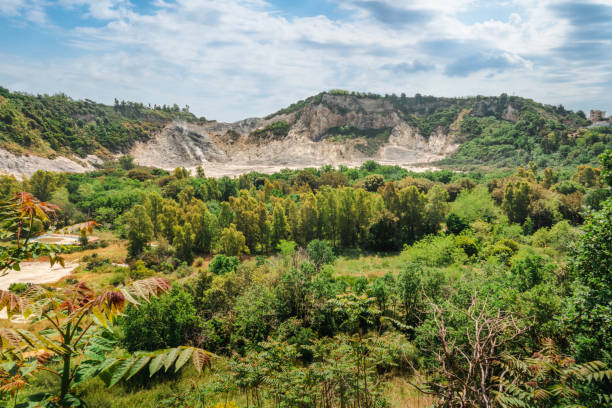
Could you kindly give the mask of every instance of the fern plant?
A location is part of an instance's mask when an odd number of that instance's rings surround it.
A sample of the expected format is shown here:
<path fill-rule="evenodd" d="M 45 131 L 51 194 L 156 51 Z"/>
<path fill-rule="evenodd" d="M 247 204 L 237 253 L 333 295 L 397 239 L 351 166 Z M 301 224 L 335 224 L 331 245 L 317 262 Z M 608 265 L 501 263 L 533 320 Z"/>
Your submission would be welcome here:
<path fill-rule="evenodd" d="M 109 329 L 128 304 L 138 305 L 169 290 L 172 284 L 165 278 L 148 278 L 119 289 L 106 291 L 97 295 L 83 283 L 65 289 L 51 290 L 32 285 L 21 297 L 7 291 L 0 290 L 0 310 L 6 307 L 10 319 L 17 316 L 28 322 L 32 330 L 0 328 L 0 354 L 3 362 L 24 362 L 32 359 L 32 352 L 44 357 L 39 364 L 39 368 L 57 375 L 60 379 L 61 386 L 59 395 L 55 396 L 49 393 L 34 396 L 33 403 L 41 405 L 44 400 L 47 405 L 72 406 L 80 405 L 79 399 L 70 393 L 75 384 L 98 375 L 109 387 L 124 379 L 128 379 L 148 366 L 151 377 L 163 368 L 167 371 L 172 367 L 177 371 L 190 359 L 199 372 L 211 357 L 206 351 L 192 347 L 183 347 L 136 354 L 127 358 L 119 359 L 107 357 L 106 353 L 114 348 L 114 343 L 100 334 Z M 58 358 L 62 368 L 56 371 L 46 362 Z M 42 326 L 42 330 L 35 329 Z"/>
<path fill-rule="evenodd" d="M 504 355 L 499 362 L 501 374 L 495 378 L 498 384 L 498 390 L 494 392 L 496 401 L 499 406 L 504 408 L 551 407 L 584 407 L 582 403 L 588 400 L 589 406 L 606 407 L 612 406 L 612 395 L 608 394 L 584 395 L 584 387 L 594 383 L 612 380 L 612 370 L 607 368 L 603 362 L 595 361 L 579 364 L 573 358 L 559 354 L 552 340 L 547 340 L 542 350 L 536 353 L 530 358 L 520 359 L 511 355 Z"/>

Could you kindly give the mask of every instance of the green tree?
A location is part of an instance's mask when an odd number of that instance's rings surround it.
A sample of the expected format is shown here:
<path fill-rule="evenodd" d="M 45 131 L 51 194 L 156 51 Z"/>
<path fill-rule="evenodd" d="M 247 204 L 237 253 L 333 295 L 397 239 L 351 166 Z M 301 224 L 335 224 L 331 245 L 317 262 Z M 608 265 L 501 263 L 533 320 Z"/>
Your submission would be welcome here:
<path fill-rule="evenodd" d="M 127 350 L 131 352 L 139 350 L 153 351 L 159 349 L 169 348 L 192 343 L 201 327 L 202 323 L 195 308 L 192 296 L 187 291 L 174 287 L 169 292 L 137 307 L 128 306 L 124 316 L 119 322 L 123 330 L 123 343 Z"/>
<path fill-rule="evenodd" d="M 529 214 L 530 196 L 530 192 L 531 190 L 528 183 L 521 181 L 514 183 L 509 183 L 506 187 L 502 204 L 502 208 L 508 217 L 510 222 L 515 223 L 522 224 L 526 219 Z"/>
<path fill-rule="evenodd" d="M 41 201 L 48 201 L 55 190 L 60 187 L 62 178 L 54 173 L 42 170 L 38 170 L 29 178 L 29 189 L 31 193 Z"/>
<path fill-rule="evenodd" d="M 218 217 L 218 224 L 220 228 L 227 228 L 234 220 L 234 214 L 229 202 L 224 201 L 220 203 L 221 210 Z"/>
<path fill-rule="evenodd" d="M 400 190 L 399 199 L 400 223 L 402 230 L 402 234 L 407 242 L 413 242 L 420 237 L 424 230 L 424 222 L 426 218 L 425 211 L 427 200 L 426 196 L 418 190 L 417 186 L 411 186 Z"/>
<path fill-rule="evenodd" d="M 177 252 L 177 257 L 181 260 L 187 262 L 189 265 L 193 260 L 193 254 L 194 244 L 196 237 L 193 231 L 193 228 L 191 224 L 187 222 L 181 226 L 177 225 L 174 229 L 174 237 L 172 244 L 175 248 Z"/>
<path fill-rule="evenodd" d="M 566 315 L 567 323 L 573 333 L 572 338 L 573 345 L 580 361 L 584 362 L 597 359 L 612 363 L 612 327 L 609 322 L 612 315 L 612 305 L 610 301 L 612 297 L 612 201 L 609 200 L 602 205 L 602 210 L 591 214 L 587 219 L 584 228 L 585 233 L 580 237 L 578 244 L 572 255 L 571 269 L 575 277 L 576 281 L 573 298 Z"/>
<path fill-rule="evenodd" d="M 221 252 L 226 255 L 231 256 L 235 256 L 239 257 L 242 253 L 249 253 L 248 248 L 245 243 L 246 242 L 243 232 L 237 231 L 235 225 L 231 224 L 228 228 L 224 228 L 221 233 L 220 241 L 219 242 L 221 248 Z"/>
<path fill-rule="evenodd" d="M 308 245 L 306 249 L 310 259 L 313 263 L 318 272 L 324 264 L 329 264 L 334 262 L 336 258 L 332 248 L 326 241 L 318 240 L 312 240 Z"/>
<path fill-rule="evenodd" d="M 130 257 L 136 257 L 141 254 L 153 237 L 153 225 L 144 206 L 140 205 L 136 205 L 128 215 L 126 218 L 127 224 L 127 236 L 129 243 L 128 250 Z"/>
<path fill-rule="evenodd" d="M 153 224 L 154 232 L 155 237 L 159 232 L 160 227 L 159 224 L 160 222 L 159 217 L 163 210 L 164 203 L 164 199 L 159 193 L 155 192 L 151 192 L 144 197 L 143 203 Z"/>
<path fill-rule="evenodd" d="M 270 248 L 271 232 L 271 223 L 269 219 L 270 217 L 266 206 L 263 202 L 259 202 L 258 211 L 257 210 L 258 220 L 259 242 L 262 252 L 268 252 Z"/>
<path fill-rule="evenodd" d="M 208 254 L 211 252 L 211 248 L 215 232 L 215 222 L 214 215 L 212 215 L 205 204 L 200 200 L 194 199 L 188 207 L 186 211 L 185 218 L 192 227 L 193 228 L 194 236 L 193 250 L 201 254 Z"/>
<path fill-rule="evenodd" d="M 364 179 L 364 186 L 367 191 L 372 192 L 376 192 L 381 187 L 385 184 L 383 176 L 377 174 L 373 174 L 368 176 Z"/>
<path fill-rule="evenodd" d="M 299 238 L 298 242 L 303 245 L 315 238 L 317 234 L 318 219 L 319 217 L 316 196 L 312 193 L 308 193 L 303 197 L 303 201 L 300 209 L 299 232 Z"/>
<path fill-rule="evenodd" d="M 179 210 L 175 203 L 170 202 L 170 203 L 163 205 L 161 214 L 158 215 L 158 222 L 157 222 L 159 230 L 163 236 L 165 238 L 170 242 L 172 242 L 174 238 L 174 227 L 178 225 L 178 212 Z"/>
<path fill-rule="evenodd" d="M 218 254 L 214 258 L 209 265 L 209 269 L 213 274 L 218 275 L 224 275 L 231 272 L 235 271 L 240 264 L 240 259 L 235 256 L 226 256 L 222 254 Z"/>
<path fill-rule="evenodd" d="M 288 237 L 288 229 L 287 220 L 284 209 L 278 201 L 274 206 L 272 217 L 271 238 L 271 244 L 273 248 L 276 248 L 280 242 Z"/>

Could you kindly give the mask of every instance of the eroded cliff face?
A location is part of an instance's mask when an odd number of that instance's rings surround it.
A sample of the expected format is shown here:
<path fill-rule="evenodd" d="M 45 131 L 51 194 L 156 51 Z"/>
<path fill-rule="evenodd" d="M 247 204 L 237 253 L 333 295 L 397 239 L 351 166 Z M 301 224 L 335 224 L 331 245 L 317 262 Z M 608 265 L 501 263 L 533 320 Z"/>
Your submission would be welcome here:
<path fill-rule="evenodd" d="M 184 123 L 171 123 L 149 141 L 135 145 L 130 153 L 139 164 L 172 169 L 179 166 L 192 167 L 202 165 L 209 175 L 237 174 L 246 171 L 270 172 L 285 168 L 299 168 L 321 166 L 326 164 L 356 166 L 369 159 L 388 164 L 396 164 L 407 167 L 436 161 L 454 152 L 458 146 L 455 140 L 457 133 L 454 129 L 437 129 L 429 137 L 425 137 L 403 119 L 400 114 L 387 100 L 325 94 L 319 103 L 312 103 L 295 112 L 278 115 L 265 119 L 253 118 L 233 123 L 223 123 L 213 122 L 202 125 L 192 125 Z M 354 129 L 388 130 L 387 141 L 377 143 L 365 153 L 363 146 L 368 142 L 365 137 L 346 138 L 339 140 L 330 137 L 330 131 L 347 125 Z M 255 132 L 280 121 L 290 124 L 288 131 L 281 136 Z"/>
<path fill-rule="evenodd" d="M 38 170 L 42 170 L 58 172 L 84 172 L 94 170 L 96 164 L 102 163 L 101 159 L 93 155 L 88 156 L 83 159 L 71 159 L 61 156 L 52 159 L 31 155 L 18 155 L 4 149 L 0 149 L 0 174 L 11 175 L 18 178 L 29 177 Z"/>
<path fill-rule="evenodd" d="M 370 159 L 385 164 L 394 164 L 409 168 L 434 162 L 455 153 L 462 139 L 461 122 L 464 115 L 481 116 L 494 115 L 500 119 L 517 122 L 521 110 L 501 97 L 463 99 L 427 98 L 402 104 L 397 99 L 347 94 L 323 93 L 265 118 L 251 118 L 232 123 L 172 121 L 151 135 L 146 142 L 137 142 L 129 152 L 138 164 L 168 169 L 203 166 L 209 176 L 234 175 L 250 171 L 273 172 L 285 168 L 316 167 L 329 164 L 334 165 L 358 166 Z M 91 170 L 100 160 L 94 157 L 84 159 L 60 157 L 53 160 L 34 156 L 19 156 L 0 150 L 0 172 L 29 176 L 38 169 L 57 171 L 78 172 Z M 436 111 L 453 108 L 453 124 L 437 125 L 435 121 Z M 419 130 L 419 120 L 434 120 L 426 135 Z"/>

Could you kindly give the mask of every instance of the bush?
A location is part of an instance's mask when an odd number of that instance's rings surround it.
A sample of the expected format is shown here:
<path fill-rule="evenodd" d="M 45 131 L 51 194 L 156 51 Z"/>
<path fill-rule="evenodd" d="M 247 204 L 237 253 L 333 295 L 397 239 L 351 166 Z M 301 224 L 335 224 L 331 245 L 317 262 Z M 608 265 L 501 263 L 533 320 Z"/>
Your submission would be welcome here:
<path fill-rule="evenodd" d="M 154 271 L 146 267 L 144 262 L 141 259 L 131 266 L 129 271 L 129 275 L 132 280 L 140 280 L 146 278 L 151 277 L 155 275 Z"/>
<path fill-rule="evenodd" d="M 463 221 L 469 224 L 478 220 L 489 222 L 496 218 L 498 211 L 495 206 L 494 202 L 486 187 L 480 186 L 470 190 L 466 190 L 462 191 L 451 205 L 451 213 L 455 214 L 460 217 Z"/>
<path fill-rule="evenodd" d="M 385 184 L 385 182 L 383 176 L 376 174 L 375 174 L 367 176 L 364 180 L 364 186 L 367 191 L 372 192 L 376 192 L 379 188 Z"/>
<path fill-rule="evenodd" d="M 11 283 L 9 287 L 9 291 L 15 294 L 20 295 L 24 293 L 31 285 L 31 283 Z"/>
<path fill-rule="evenodd" d="M 200 319 L 197 315 L 192 296 L 184 290 L 174 286 L 171 291 L 158 298 L 152 298 L 150 302 L 142 304 L 137 308 L 131 306 L 127 309 L 125 317 L 121 320 L 121 326 L 124 334 L 123 343 L 127 350 L 131 352 L 138 350 L 155 350 L 174 347 L 181 345 L 192 344 L 196 334 L 202 325 Z"/>
<path fill-rule="evenodd" d="M 235 256 L 227 256 L 220 254 L 213 259 L 209 265 L 209 270 L 214 274 L 219 275 L 223 275 L 235 271 L 240 264 L 240 259 Z"/>
<path fill-rule="evenodd" d="M 457 235 L 469 227 L 469 225 L 458 215 L 454 213 L 450 213 L 446 219 L 447 230 L 449 233 Z"/>
<path fill-rule="evenodd" d="M 457 236 L 455 239 L 456 245 L 463 250 L 468 257 L 476 256 L 478 253 L 478 248 L 475 241 L 471 238 L 466 236 Z"/>
<path fill-rule="evenodd" d="M 530 289 L 542 282 L 545 268 L 544 261 L 542 257 L 530 254 L 528 255 L 514 260 L 510 270 L 515 286 L 522 292 Z"/>
<path fill-rule="evenodd" d="M 516 253 L 518 251 L 519 247 L 518 243 L 513 240 L 505 238 L 497 242 L 497 245 L 504 246 L 509 248 L 512 250 L 512 254 Z"/>
<path fill-rule="evenodd" d="M 402 253 L 408 260 L 420 264 L 430 266 L 443 266 L 453 264 L 453 252 L 456 248 L 455 240 L 453 236 L 429 236 L 411 246 L 406 248 Z"/>
<path fill-rule="evenodd" d="M 498 257 L 499 260 L 504 263 L 507 263 L 514 253 L 512 249 L 504 245 L 498 244 L 497 244 L 492 248 L 491 253 L 491 255 Z"/>
<path fill-rule="evenodd" d="M 335 256 L 332 248 L 327 242 L 320 240 L 313 240 L 307 245 L 307 250 L 309 257 L 314 264 L 317 271 L 319 271 L 322 265 L 327 264 L 333 263 L 335 260 Z"/>

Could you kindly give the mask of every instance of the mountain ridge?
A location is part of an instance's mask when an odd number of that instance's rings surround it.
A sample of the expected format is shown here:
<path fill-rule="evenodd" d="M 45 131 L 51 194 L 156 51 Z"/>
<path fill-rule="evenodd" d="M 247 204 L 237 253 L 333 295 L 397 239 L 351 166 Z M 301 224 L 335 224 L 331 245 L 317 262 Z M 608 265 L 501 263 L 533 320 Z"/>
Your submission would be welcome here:
<path fill-rule="evenodd" d="M 576 150 L 576 135 L 590 123 L 582 112 L 569 111 L 561 106 L 544 105 L 529 99 L 509 95 L 450 98 L 428 96 L 382 95 L 333 90 L 319 93 L 262 118 L 249 118 L 231 123 L 212 121 L 199 117 L 177 106 L 150 107 L 137 103 L 115 101 L 114 107 L 89 101 L 75 101 L 63 94 L 53 96 L 12 93 L 0 87 L 0 146 L 6 155 L 12 155 L 13 166 L 0 168 L 6 172 L 15 172 L 21 153 L 52 161 L 70 159 L 82 168 L 66 169 L 60 165 L 59 171 L 85 171 L 123 154 L 132 154 L 138 164 L 165 168 L 205 166 L 215 175 L 236 174 L 241 171 L 321 166 L 327 164 L 357 165 L 371 159 L 384 163 L 408 166 L 438 163 L 455 166 L 477 165 L 510 166 L 539 158 L 544 163 L 565 160 L 568 154 L 563 147 L 563 158 L 557 154 L 560 147 L 569 146 L 572 151 Z M 589 142 L 610 145 L 609 132 L 600 134 Z M 578 161 L 593 161 L 592 151 Z M 53 169 L 53 164 L 41 162 L 40 168 Z M 37 167 L 35 163 L 27 167 L 29 173 Z"/>

